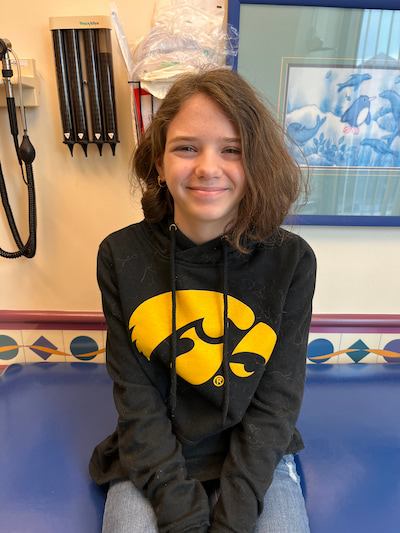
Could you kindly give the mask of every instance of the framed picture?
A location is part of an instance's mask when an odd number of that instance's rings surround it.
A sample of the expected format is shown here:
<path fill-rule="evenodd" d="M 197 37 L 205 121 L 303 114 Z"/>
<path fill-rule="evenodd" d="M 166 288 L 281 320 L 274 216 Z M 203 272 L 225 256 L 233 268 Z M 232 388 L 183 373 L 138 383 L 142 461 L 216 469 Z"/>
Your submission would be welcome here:
<path fill-rule="evenodd" d="M 400 5 L 391 0 L 383 0 L 378 7 L 376 1 L 312 0 L 267 2 L 263 0 L 229 0 L 228 22 L 239 29 L 239 48 L 236 69 L 262 93 L 292 140 L 287 143 L 293 156 L 310 176 L 310 193 L 307 203 L 300 202 L 292 222 L 303 224 L 330 225 L 400 226 L 400 31 Z"/>

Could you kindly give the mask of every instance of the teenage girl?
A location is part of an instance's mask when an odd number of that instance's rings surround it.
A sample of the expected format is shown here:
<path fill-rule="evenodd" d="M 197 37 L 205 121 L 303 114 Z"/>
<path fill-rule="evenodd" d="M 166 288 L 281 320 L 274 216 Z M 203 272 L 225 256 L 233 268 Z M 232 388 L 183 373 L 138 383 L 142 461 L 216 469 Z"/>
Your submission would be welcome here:
<path fill-rule="evenodd" d="M 107 343 L 107 369 L 113 381 L 118 421 L 115 432 L 96 447 L 89 468 L 94 481 L 108 488 L 102 533 L 306 533 L 310 531 L 294 457 L 304 446 L 296 425 L 302 401 L 306 364 L 306 352 L 315 279 L 315 256 L 303 238 L 280 228 L 291 207 L 305 187 L 301 171 L 288 154 L 281 129 L 252 88 L 236 72 L 220 69 L 181 77 L 170 90 L 134 154 L 132 170 L 143 191 L 144 220 L 112 234 L 101 243 L 98 259 L 98 276 L 108 328 Z"/>

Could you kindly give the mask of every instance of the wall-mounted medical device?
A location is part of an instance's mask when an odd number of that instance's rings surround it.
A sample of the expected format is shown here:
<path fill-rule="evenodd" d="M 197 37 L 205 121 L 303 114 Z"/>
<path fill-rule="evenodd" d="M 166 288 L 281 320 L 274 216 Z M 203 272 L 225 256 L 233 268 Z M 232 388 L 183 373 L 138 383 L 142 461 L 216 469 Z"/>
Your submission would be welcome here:
<path fill-rule="evenodd" d="M 86 156 L 88 143 L 95 143 L 98 147 L 101 156 L 103 144 L 109 144 L 114 155 L 118 138 L 111 43 L 111 19 L 107 16 L 92 16 L 88 17 L 56 17 L 50 18 L 50 29 L 52 33 L 59 101 L 63 132 L 63 141 L 69 148 L 72 156 L 75 143 L 81 145 Z"/>
<path fill-rule="evenodd" d="M 23 180 L 27 188 L 29 216 L 29 235 L 25 243 L 23 242 L 15 220 L 9 200 L 4 177 L 0 163 L 0 190 L 1 200 L 4 208 L 11 233 L 18 250 L 11 253 L 0 248 L 0 257 L 12 259 L 24 256 L 28 258 L 34 257 L 36 250 L 36 228 L 37 224 L 35 190 L 32 164 L 35 157 L 35 150 L 29 139 L 26 120 L 22 70 L 19 60 L 8 39 L 0 39 L 0 60 L 2 64 L 2 77 L 11 133 Z M 10 81 L 13 77 L 15 65 L 18 72 L 18 102 L 20 109 L 20 116 L 23 132 L 22 143 L 19 142 L 18 120 L 16 110 L 16 102 L 14 94 L 14 84 Z M 1 135 L 1 139 L 3 143 L 5 136 Z M 15 58 L 12 62 L 10 55 Z M 38 91 L 35 80 L 34 85 Z"/>
<path fill-rule="evenodd" d="M 40 105 L 39 77 L 37 72 L 35 59 L 29 58 L 19 58 L 19 68 L 16 60 L 11 57 L 10 62 L 11 68 L 16 70 L 20 69 L 23 98 L 23 104 L 25 108 L 30 107 L 36 107 Z M 6 107 L 5 85 L 0 83 L 0 107 Z M 15 100 L 15 104 L 18 108 L 20 105 L 20 96 L 19 91 L 16 91 L 14 95 Z"/>

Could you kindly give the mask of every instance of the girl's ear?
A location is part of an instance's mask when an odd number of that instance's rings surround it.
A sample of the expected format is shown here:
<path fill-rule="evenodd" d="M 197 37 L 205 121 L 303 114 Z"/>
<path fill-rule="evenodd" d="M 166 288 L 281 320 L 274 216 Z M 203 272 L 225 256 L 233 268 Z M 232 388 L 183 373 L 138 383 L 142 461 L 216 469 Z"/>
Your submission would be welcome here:
<path fill-rule="evenodd" d="M 162 158 L 157 158 L 157 161 L 156 159 L 155 164 L 158 173 L 162 178 L 163 173 L 163 169 Z"/>

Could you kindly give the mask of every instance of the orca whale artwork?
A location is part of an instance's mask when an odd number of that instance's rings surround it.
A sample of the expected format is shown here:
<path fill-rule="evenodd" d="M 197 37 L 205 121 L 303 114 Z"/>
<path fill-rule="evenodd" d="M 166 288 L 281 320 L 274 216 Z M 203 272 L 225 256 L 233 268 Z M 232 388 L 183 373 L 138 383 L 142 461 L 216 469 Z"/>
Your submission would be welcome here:
<path fill-rule="evenodd" d="M 310 176 L 311 192 L 307 202 L 299 207 L 295 223 L 341 225 L 367 225 L 400 226 L 400 31 L 400 5 L 393 0 L 383 0 L 378 6 L 376 0 L 285 0 L 278 1 L 252 0 L 229 0 L 229 22 L 239 28 L 239 48 L 236 69 L 261 91 L 276 113 L 288 136 L 288 145 L 294 157 Z"/>
<path fill-rule="evenodd" d="M 400 69 L 396 61 L 395 67 L 386 60 L 381 60 L 382 65 L 377 67 L 324 65 L 288 64 L 287 77 L 285 111 L 285 124 L 287 132 L 296 145 L 300 147 L 310 166 L 319 167 L 400 168 Z"/>

